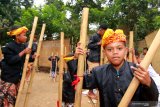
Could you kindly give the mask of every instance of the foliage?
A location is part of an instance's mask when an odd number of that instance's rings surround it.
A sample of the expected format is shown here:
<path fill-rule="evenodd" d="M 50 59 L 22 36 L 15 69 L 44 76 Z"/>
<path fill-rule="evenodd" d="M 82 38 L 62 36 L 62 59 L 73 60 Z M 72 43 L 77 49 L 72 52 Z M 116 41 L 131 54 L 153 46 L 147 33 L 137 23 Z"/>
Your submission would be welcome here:
<path fill-rule="evenodd" d="M 83 7 L 87 6 L 90 10 L 89 15 L 89 24 L 98 25 L 102 23 L 106 23 L 107 24 L 109 28 L 120 28 L 124 29 L 125 33 L 128 35 L 130 30 L 134 30 L 135 38 L 136 40 L 140 40 L 144 38 L 147 34 L 159 28 L 160 26 L 160 13 L 158 10 L 158 0 L 74 0 L 68 1 L 66 5 L 62 1 L 64 0 L 46 0 L 46 4 L 42 7 L 34 7 L 32 6 L 33 0 L 1 0 L 0 5 L 0 14 L 1 12 L 0 20 L 0 24 L 1 28 L 8 27 L 14 24 L 19 25 L 25 25 L 30 29 L 32 28 L 32 24 L 34 16 L 38 16 L 39 17 L 37 29 L 37 33 L 39 34 L 43 23 L 46 23 L 46 29 L 45 33 L 47 34 L 47 38 L 45 39 L 52 39 L 53 34 L 59 33 L 62 31 L 66 32 L 65 33 L 65 37 L 69 38 L 73 38 L 72 39 L 71 43 L 75 45 L 78 41 L 79 40 L 81 20 L 82 11 Z M 68 18 L 66 18 L 66 14 L 68 11 L 72 15 Z M 97 31 L 93 31 L 89 29 L 88 35 L 89 34 L 90 34 Z M 2 4 L 6 3 L 6 5 L 5 6 Z M 17 2 L 20 1 L 22 2 Z"/>
<path fill-rule="evenodd" d="M 19 20 L 21 15 L 22 9 L 26 9 L 32 6 L 33 2 L 33 0 L 0 0 L 0 44 L 3 44 L 1 45 L 5 44 L 5 43 L 10 41 L 10 38 L 9 40 L 7 35 L 6 34 L 6 30 L 7 32 L 9 27 L 14 25 L 14 21 Z"/>

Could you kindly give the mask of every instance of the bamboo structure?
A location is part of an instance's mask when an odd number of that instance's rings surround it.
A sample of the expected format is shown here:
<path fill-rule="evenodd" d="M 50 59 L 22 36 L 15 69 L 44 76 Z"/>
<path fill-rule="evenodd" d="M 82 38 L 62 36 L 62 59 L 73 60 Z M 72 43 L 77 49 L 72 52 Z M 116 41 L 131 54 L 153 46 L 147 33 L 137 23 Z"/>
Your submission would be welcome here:
<path fill-rule="evenodd" d="M 83 78 L 84 68 L 84 64 L 85 56 L 83 55 L 79 55 L 78 60 L 77 76 L 80 77 L 80 81 L 77 85 L 77 87 L 75 97 L 75 103 L 74 107 L 81 107 L 81 98 L 82 88 L 83 80 L 82 76 Z M 83 9 L 81 23 L 80 39 L 81 47 L 84 51 L 85 50 L 86 44 L 87 31 L 88 23 L 88 18 L 89 8 L 85 7 Z"/>
<path fill-rule="evenodd" d="M 62 107 L 62 95 L 63 81 L 63 77 L 64 69 L 63 71 L 64 66 L 64 62 L 63 58 L 64 54 L 64 32 L 61 32 L 61 39 L 60 43 L 61 41 L 60 46 L 61 44 L 60 49 L 61 47 L 60 54 L 60 65 L 59 76 L 59 80 L 58 93 L 58 100 L 57 105 L 58 107 Z"/>
<path fill-rule="evenodd" d="M 27 106 L 29 100 L 29 96 L 31 91 L 30 91 L 32 87 L 33 80 L 36 70 L 38 63 L 38 59 L 40 52 L 42 43 L 45 30 L 46 24 L 43 24 L 40 36 L 37 49 L 36 53 L 36 57 L 33 64 L 33 69 L 31 73 L 31 76 L 29 84 L 27 90 L 27 92 L 24 103 L 24 107 L 28 107 Z"/>
<path fill-rule="evenodd" d="M 133 38 L 133 31 L 130 31 L 129 40 L 129 50 L 134 48 L 133 41 L 134 41 Z M 129 51 L 129 61 L 132 62 L 133 61 L 133 57 L 132 52 Z"/>
<path fill-rule="evenodd" d="M 160 44 L 160 28 L 152 43 L 150 46 L 150 47 L 142 62 L 139 64 L 146 69 L 148 69 L 148 67 L 151 62 L 154 55 Z M 128 107 L 128 105 L 130 102 L 134 94 L 140 83 L 139 80 L 134 77 L 131 82 L 121 101 L 118 106 L 119 107 Z"/>
<path fill-rule="evenodd" d="M 18 95 L 17 95 L 15 107 L 18 107 L 18 104 L 20 100 L 21 94 L 22 96 L 22 91 L 24 84 L 26 76 L 27 67 L 29 59 L 30 54 L 27 54 L 25 60 L 23 71 L 22 78 L 20 84 L 19 90 L 18 91 Z M 34 20 L 33 24 L 30 38 L 28 46 L 28 48 L 31 48 L 32 46 L 34 36 L 37 24 L 38 18 L 39 17 L 35 17 Z"/>

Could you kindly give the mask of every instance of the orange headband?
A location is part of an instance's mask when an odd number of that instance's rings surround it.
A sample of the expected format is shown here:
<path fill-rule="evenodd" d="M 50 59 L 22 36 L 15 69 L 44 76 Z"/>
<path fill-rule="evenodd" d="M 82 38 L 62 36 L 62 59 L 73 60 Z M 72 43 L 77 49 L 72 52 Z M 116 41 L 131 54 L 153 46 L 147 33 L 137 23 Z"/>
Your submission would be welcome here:
<path fill-rule="evenodd" d="M 104 34 L 102 40 L 102 45 L 103 47 L 111 43 L 116 42 L 126 42 L 126 37 L 124 33 L 123 34 L 123 30 L 119 29 L 118 29 L 114 31 L 111 29 L 107 29 Z"/>
<path fill-rule="evenodd" d="M 10 37 L 18 35 L 24 32 L 27 32 L 28 30 L 28 28 L 24 26 L 19 28 L 14 30 L 13 30 L 9 32 L 7 32 L 7 35 L 12 36 Z"/>

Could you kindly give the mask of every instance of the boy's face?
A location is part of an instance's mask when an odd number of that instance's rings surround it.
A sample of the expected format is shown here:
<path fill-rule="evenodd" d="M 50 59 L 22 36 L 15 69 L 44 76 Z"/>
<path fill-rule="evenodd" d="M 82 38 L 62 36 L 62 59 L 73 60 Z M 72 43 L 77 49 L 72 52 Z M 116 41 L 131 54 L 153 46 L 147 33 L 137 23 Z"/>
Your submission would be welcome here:
<path fill-rule="evenodd" d="M 137 62 L 139 65 L 141 62 L 141 60 L 144 60 L 139 57 L 141 56 L 136 56 Z"/>
<path fill-rule="evenodd" d="M 103 36 L 106 30 L 101 28 L 98 30 L 100 35 Z"/>
<path fill-rule="evenodd" d="M 146 55 L 147 51 L 147 49 L 144 49 L 143 52 L 144 55 Z"/>
<path fill-rule="evenodd" d="M 16 36 L 17 41 L 21 43 L 25 43 L 27 41 L 26 32 L 21 33 L 20 35 Z"/>
<path fill-rule="evenodd" d="M 107 57 L 110 63 L 116 66 L 117 66 L 121 65 L 124 60 L 124 58 L 127 52 L 127 49 L 124 43 L 125 42 L 113 42 L 115 43 L 111 43 L 107 45 L 106 46 L 104 50 L 104 53 Z"/>

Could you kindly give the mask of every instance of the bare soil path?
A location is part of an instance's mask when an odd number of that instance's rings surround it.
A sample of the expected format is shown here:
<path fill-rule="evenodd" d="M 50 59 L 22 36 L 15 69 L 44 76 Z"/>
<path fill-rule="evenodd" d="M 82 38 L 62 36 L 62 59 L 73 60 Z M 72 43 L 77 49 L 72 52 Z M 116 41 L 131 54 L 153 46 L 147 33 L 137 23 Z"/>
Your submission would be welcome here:
<path fill-rule="evenodd" d="M 30 97 L 28 105 L 28 107 L 56 107 L 56 102 L 58 98 L 58 82 L 54 82 L 51 78 L 48 73 L 39 72 L 38 71 L 35 75 L 33 82 L 32 91 L 31 89 Z M 91 107 L 91 104 L 87 101 L 89 101 L 87 97 L 84 95 L 82 95 L 82 103 L 81 107 Z M 21 100 L 22 100 L 20 106 L 21 107 L 23 107 L 23 102 L 25 95 L 26 92 L 25 92 L 27 85 L 27 83 L 24 88 L 24 92 L 23 92 L 24 94 Z"/>

